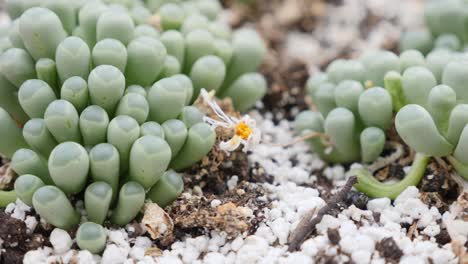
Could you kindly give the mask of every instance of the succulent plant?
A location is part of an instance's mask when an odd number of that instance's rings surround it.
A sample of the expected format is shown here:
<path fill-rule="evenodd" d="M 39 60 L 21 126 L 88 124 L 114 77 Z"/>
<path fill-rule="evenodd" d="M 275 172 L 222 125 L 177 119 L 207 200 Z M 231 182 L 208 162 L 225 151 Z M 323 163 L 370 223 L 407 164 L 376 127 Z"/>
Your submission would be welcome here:
<path fill-rule="evenodd" d="M 295 128 L 298 134 L 304 136 L 323 160 L 334 163 L 351 163 L 357 161 L 368 163 L 377 159 L 384 148 L 386 130 L 392 125 L 393 113 L 397 113 L 396 118 L 396 128 L 403 140 L 418 153 L 411 171 L 404 180 L 394 185 L 385 185 L 379 182 L 365 169 L 356 170 L 360 182 L 355 187 L 373 197 L 382 196 L 394 198 L 409 185 L 416 185 L 422 177 L 430 156 L 447 156 L 462 176 L 467 171 L 463 164 L 468 162 L 460 158 L 465 147 L 455 148 L 465 124 L 462 113 L 468 98 L 464 84 L 468 81 L 464 73 L 468 70 L 467 58 L 455 52 L 445 49 L 431 51 L 426 57 L 418 50 L 408 50 L 397 56 L 389 52 L 371 52 L 363 55 L 357 60 L 338 60 L 331 63 L 325 73 L 319 73 L 308 79 L 307 88 L 318 111 L 306 111 L 299 114 L 295 122 Z M 377 83 L 385 88 L 371 87 Z M 451 142 L 443 138 L 450 135 Z M 427 121 L 416 122 L 421 119 L 427 119 Z"/>
<path fill-rule="evenodd" d="M 326 161 L 337 163 L 351 163 L 356 161 L 371 162 L 377 158 L 384 149 L 385 139 L 385 131 L 391 126 L 393 108 L 391 93 L 385 89 L 377 86 L 384 86 L 384 76 L 389 71 L 400 71 L 400 58 L 391 52 L 383 51 L 375 51 L 365 54 L 357 60 L 346 60 L 340 59 L 333 62 L 329 65 L 325 73 L 320 73 L 310 77 L 307 83 L 307 90 L 319 112 L 306 111 L 298 115 L 295 122 L 296 132 L 303 135 L 313 133 L 318 133 L 316 137 L 309 140 L 315 151 Z"/>
<path fill-rule="evenodd" d="M 466 20 L 468 17 L 466 10 L 468 7 L 466 1 L 460 0 L 434 0 L 425 2 L 425 8 L 424 13 L 427 30 L 411 31 L 404 33 L 400 41 L 400 50 L 416 49 L 425 54 L 429 53 L 433 49 L 448 49 L 454 51 L 460 51 L 465 49 L 465 46 L 468 41 L 468 27 L 466 24 Z"/>
<path fill-rule="evenodd" d="M 77 231 L 77 242 L 79 247 L 95 253 L 102 251 L 106 238 L 101 225 L 108 220 L 119 225 L 125 225 L 138 215 L 146 198 L 164 207 L 171 204 L 183 191 L 182 171 L 203 158 L 211 149 L 215 141 L 215 132 L 203 119 L 204 114 L 191 104 L 198 96 L 200 89 L 215 90 L 220 97 L 230 97 L 238 110 L 244 111 L 253 105 L 266 92 L 266 83 L 263 76 L 254 72 L 261 62 L 265 49 L 262 40 L 254 31 L 247 29 L 238 30 L 231 34 L 231 29 L 216 19 L 221 7 L 217 0 L 199 0 L 179 2 L 165 1 L 87 1 L 77 1 L 73 4 L 65 0 L 32 1 L 8 0 L 6 4 L 9 14 L 15 19 L 5 34 L 0 33 L 0 153 L 11 160 L 11 166 L 18 175 L 14 191 L 0 191 L 0 205 L 5 206 L 17 197 L 30 206 L 49 223 L 63 229 L 72 229 L 80 223 L 80 218 L 71 201 L 71 196 L 83 193 L 87 219 L 92 222 L 82 224 Z M 153 11 L 161 24 L 159 30 L 148 24 L 151 13 L 148 9 Z"/>
<path fill-rule="evenodd" d="M 9 14 L 16 19 L 2 40 L 5 44 L 3 50 L 13 47 L 23 50 L 9 55 L 9 59 L 22 58 L 18 64 L 4 63 L 10 67 L 14 65 L 21 68 L 16 77 L 7 80 L 19 87 L 25 79 L 40 79 L 48 83 L 54 91 L 58 91 L 69 77 L 81 77 L 86 80 L 92 69 L 100 65 L 113 65 L 125 75 L 126 85 L 139 85 L 145 88 L 152 85 L 156 80 L 182 73 L 191 78 L 195 88 L 191 101 L 195 100 L 201 88 L 217 91 L 219 97 L 230 97 L 239 111 L 245 111 L 266 93 L 266 83 L 262 75 L 252 74 L 260 64 L 266 51 L 262 40 L 255 31 L 248 29 L 241 29 L 234 32 L 225 24 L 216 19 L 222 7 L 217 0 L 168 1 L 158 0 L 144 1 L 130 0 L 126 1 L 110 0 L 100 2 L 87 0 L 79 1 L 74 5 L 65 0 L 32 1 L 29 5 L 22 0 L 9 0 L 6 4 Z M 149 26 L 153 13 L 153 18 L 157 18 L 159 29 Z M 33 19 L 40 20 L 33 24 Z"/>

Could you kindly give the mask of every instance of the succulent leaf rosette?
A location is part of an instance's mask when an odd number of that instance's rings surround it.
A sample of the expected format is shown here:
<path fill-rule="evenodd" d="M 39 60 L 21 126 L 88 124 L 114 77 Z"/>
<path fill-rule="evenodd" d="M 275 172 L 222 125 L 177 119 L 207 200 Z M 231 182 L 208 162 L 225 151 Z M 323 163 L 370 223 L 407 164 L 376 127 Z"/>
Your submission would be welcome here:
<path fill-rule="evenodd" d="M 0 191 L 0 205 L 4 206 L 18 198 L 35 209 L 37 213 L 49 223 L 63 229 L 74 229 L 80 222 L 80 217 L 70 201 L 71 195 L 84 194 L 84 203 L 88 222 L 80 225 L 77 232 L 77 242 L 80 248 L 96 253 L 102 252 L 106 238 L 102 225 L 106 220 L 118 225 L 126 225 L 138 215 L 147 198 L 163 207 L 171 204 L 183 192 L 183 181 L 180 172 L 202 159 L 215 144 L 215 130 L 203 120 L 204 114 L 191 105 L 202 89 L 214 92 L 219 96 L 231 98 L 237 110 L 245 111 L 266 93 L 266 82 L 263 76 L 255 72 L 266 52 L 261 38 L 252 30 L 242 29 L 232 33 L 230 28 L 216 19 L 221 7 L 218 1 L 204 0 L 176 2 L 168 1 L 76 1 L 57 0 L 37 1 L 7 0 L 6 7 L 14 21 L 6 30 L 0 32 L 0 153 L 11 160 L 11 167 L 19 175 L 13 191 Z M 149 24 L 150 17 L 159 18 L 159 30 Z"/>
<path fill-rule="evenodd" d="M 466 148 L 463 132 L 468 119 L 466 116 L 468 95 L 464 85 L 468 80 L 465 73 L 468 69 L 468 61 L 464 55 L 443 49 L 433 51 L 426 56 L 416 50 L 408 50 L 397 56 L 389 51 L 378 51 L 366 53 L 356 60 L 338 60 L 331 63 L 325 73 L 317 73 L 308 80 L 307 88 L 318 111 L 305 111 L 298 115 L 295 122 L 295 130 L 310 142 L 313 148 L 323 160 L 334 163 L 350 163 L 358 161 L 369 163 L 380 157 L 386 143 L 385 132 L 390 126 L 395 113 L 395 126 L 399 135 L 407 145 L 417 152 L 412 168 L 405 179 L 395 184 L 384 184 L 376 180 L 366 168 L 354 170 L 359 180 L 356 188 L 372 197 L 383 197 L 396 198 L 408 185 L 417 185 L 423 175 L 430 156 L 446 156 L 462 176 L 466 177 L 467 173 Z M 376 84 L 384 87 L 372 87 Z"/>
<path fill-rule="evenodd" d="M 468 19 L 468 2 L 461 0 L 433 0 L 425 2 L 424 12 L 425 24 L 427 28 L 414 31 L 409 31 L 404 33 L 400 41 L 400 50 L 404 51 L 410 49 L 416 49 L 426 54 L 435 49 L 446 49 L 454 51 L 460 51 L 465 50 L 468 39 L 468 26 L 466 22 Z"/>

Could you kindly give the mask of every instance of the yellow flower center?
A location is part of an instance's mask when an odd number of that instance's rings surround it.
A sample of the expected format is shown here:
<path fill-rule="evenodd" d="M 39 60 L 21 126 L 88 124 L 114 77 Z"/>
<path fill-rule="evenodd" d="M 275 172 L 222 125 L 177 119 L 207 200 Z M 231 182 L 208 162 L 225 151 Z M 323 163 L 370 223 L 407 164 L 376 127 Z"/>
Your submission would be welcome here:
<path fill-rule="evenodd" d="M 235 130 L 235 134 L 240 137 L 244 140 L 247 140 L 251 134 L 252 132 L 251 128 L 244 122 L 240 122 L 236 125 Z"/>

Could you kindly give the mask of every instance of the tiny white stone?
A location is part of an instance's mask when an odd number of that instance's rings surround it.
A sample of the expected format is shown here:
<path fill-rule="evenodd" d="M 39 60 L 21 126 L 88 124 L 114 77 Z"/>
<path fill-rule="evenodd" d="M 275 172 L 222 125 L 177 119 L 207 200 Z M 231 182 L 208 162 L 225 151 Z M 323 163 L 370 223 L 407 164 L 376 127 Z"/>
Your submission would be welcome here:
<path fill-rule="evenodd" d="M 220 206 L 222 202 L 220 200 L 216 199 L 215 199 L 213 200 L 212 200 L 210 204 L 212 208 L 215 208 L 219 206 L 219 204 Z"/>
<path fill-rule="evenodd" d="M 31 234 L 35 229 L 38 223 L 38 222 L 34 216 L 27 216 L 24 222 L 25 222 L 27 229 L 28 233 Z"/>
<path fill-rule="evenodd" d="M 127 258 L 127 252 L 116 245 L 114 244 L 110 244 L 112 245 L 108 245 L 103 253 L 101 261 L 101 264 L 121 264 L 125 262 Z"/>
<path fill-rule="evenodd" d="M 69 234 L 64 230 L 57 228 L 56 228 L 51 232 L 49 240 L 53 247 L 56 254 L 63 254 L 67 252 L 71 247 L 73 243 L 73 242 Z"/>

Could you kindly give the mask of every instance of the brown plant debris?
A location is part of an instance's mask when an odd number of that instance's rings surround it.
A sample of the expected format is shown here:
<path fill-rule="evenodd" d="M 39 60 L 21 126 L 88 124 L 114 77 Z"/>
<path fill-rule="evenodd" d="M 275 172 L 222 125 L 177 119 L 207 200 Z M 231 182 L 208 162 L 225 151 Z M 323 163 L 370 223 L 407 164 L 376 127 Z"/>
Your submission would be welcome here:
<path fill-rule="evenodd" d="M 348 178 L 346 183 L 342 189 L 332 197 L 330 201 L 328 201 L 326 205 L 319 210 L 316 217 L 313 216 L 315 209 L 312 209 L 311 212 L 307 213 L 289 237 L 289 245 L 288 250 L 292 252 L 298 250 L 302 244 L 304 240 L 308 238 L 315 230 L 318 223 L 320 223 L 324 215 L 328 214 L 331 211 L 338 209 L 344 209 L 345 206 L 347 208 L 346 201 L 348 194 L 355 183 L 357 183 L 357 177 L 352 176 Z"/>
<path fill-rule="evenodd" d="M 13 189 L 13 187 L 14 181 L 17 176 L 16 174 L 10 166 L 10 162 L 5 162 L 7 163 L 2 164 L 0 168 L 0 190 L 9 190 Z"/>
<path fill-rule="evenodd" d="M 376 246 L 376 250 L 379 251 L 381 256 L 385 258 L 387 263 L 399 263 L 400 258 L 403 256 L 403 252 L 398 246 L 392 237 L 382 239 L 380 242 L 378 242 Z"/>
<path fill-rule="evenodd" d="M 2 251 L 0 255 L 0 263 L 6 263 L 11 264 L 22 263 L 22 260 L 25 253 L 30 250 L 36 249 L 45 245 L 47 242 L 45 238 L 48 235 L 36 233 L 31 235 L 27 234 L 27 229 L 25 223 L 22 221 L 11 217 L 4 212 L 0 212 L 0 239 L 3 241 L 2 246 Z"/>
<path fill-rule="evenodd" d="M 187 195 L 183 195 L 166 210 L 170 216 L 174 220 L 175 236 L 186 234 L 187 232 L 197 234 L 212 230 L 223 231 L 227 233 L 229 237 L 234 237 L 253 228 L 263 219 L 262 213 L 263 209 L 269 204 L 262 199 L 257 198 L 264 196 L 265 192 L 260 185 L 246 182 L 242 182 L 236 189 L 219 196 L 210 194 L 206 196 Z"/>
<path fill-rule="evenodd" d="M 152 239 L 154 240 L 158 239 L 162 245 L 166 246 L 170 244 L 173 240 L 173 234 L 174 224 L 170 216 L 160 207 L 155 203 L 146 203 L 144 207 L 144 214 L 143 218 L 141 222 L 146 228 Z"/>

